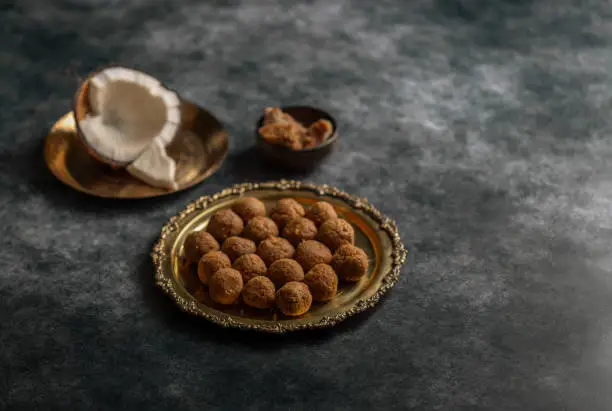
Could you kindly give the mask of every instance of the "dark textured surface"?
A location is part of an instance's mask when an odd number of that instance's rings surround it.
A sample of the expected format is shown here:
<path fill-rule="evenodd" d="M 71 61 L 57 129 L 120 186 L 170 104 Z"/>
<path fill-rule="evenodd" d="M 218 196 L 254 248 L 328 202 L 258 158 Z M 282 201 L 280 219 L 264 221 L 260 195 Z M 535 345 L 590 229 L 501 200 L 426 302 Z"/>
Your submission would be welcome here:
<path fill-rule="evenodd" d="M 612 166 L 612 86 L 612 4 L 595 0 L 490 1 L 486 0 L 342 1 L 274 2 L 62 0 L 58 1 L 21 0 L 14 6 L 0 1 L 0 283 L 0 409 L 295 410 L 417 409 L 422 410 L 612 410 Z M 241 181 L 274 179 L 285 176 L 335 185 L 369 199 L 398 222 L 403 238 L 412 252 L 400 282 L 378 309 L 326 332 L 302 333 L 279 338 L 223 330 L 181 313 L 153 285 L 149 251 L 163 223 L 192 199 Z M 231 154 L 223 168 L 207 182 L 186 193 L 155 201 L 129 202 L 101 201 L 76 193 L 55 181 L 42 164 L 41 140 L 47 127 L 68 110 L 78 77 L 111 60 L 147 70 L 218 115 L 232 133 Z M 266 168 L 253 154 L 253 125 L 264 106 L 278 103 L 320 105 L 336 116 L 341 128 L 341 144 L 329 161 L 307 177 Z"/>

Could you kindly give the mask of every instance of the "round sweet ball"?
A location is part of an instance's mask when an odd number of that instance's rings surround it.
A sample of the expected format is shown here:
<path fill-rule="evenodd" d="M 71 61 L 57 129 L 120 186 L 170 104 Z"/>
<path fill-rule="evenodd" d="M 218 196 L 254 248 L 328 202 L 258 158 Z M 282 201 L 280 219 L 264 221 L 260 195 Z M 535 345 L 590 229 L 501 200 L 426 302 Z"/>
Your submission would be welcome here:
<path fill-rule="evenodd" d="M 231 267 L 231 263 L 229 257 L 224 253 L 220 251 L 211 251 L 203 256 L 198 263 L 198 276 L 201 282 L 206 285 L 209 283 L 209 280 L 214 273 L 223 268 L 227 268 Z"/>
<path fill-rule="evenodd" d="M 236 259 L 232 265 L 232 269 L 233 268 L 240 272 L 243 278 L 243 282 L 246 283 L 254 277 L 259 276 L 265 276 L 267 272 L 267 268 L 264 262 L 258 255 L 254 254 L 245 254 Z"/>
<path fill-rule="evenodd" d="M 233 261 L 243 255 L 248 254 L 252 254 L 256 252 L 256 245 L 254 241 L 241 237 L 233 236 L 226 239 L 223 243 L 221 250 L 228 255 L 231 260 Z"/>
<path fill-rule="evenodd" d="M 321 242 L 334 251 L 342 245 L 347 244 L 354 245 L 354 230 L 350 223 L 343 219 L 336 219 L 328 220 L 322 224 L 317 235 L 317 240 Z"/>
<path fill-rule="evenodd" d="M 329 202 L 321 201 L 314 204 L 308 209 L 306 213 L 306 217 L 314 222 L 318 227 L 327 220 L 339 218 L 333 206 Z"/>
<path fill-rule="evenodd" d="M 270 265 L 268 272 L 268 276 L 278 288 L 289 282 L 296 281 L 303 281 L 304 277 L 304 272 L 299 263 L 292 259 L 285 258 L 277 260 Z"/>
<path fill-rule="evenodd" d="M 304 281 L 308 286 L 315 301 L 323 302 L 331 300 L 337 294 L 338 278 L 332 267 L 326 264 L 317 264 L 304 276 Z"/>
<path fill-rule="evenodd" d="M 209 280 L 209 293 L 212 300 L 220 304 L 229 305 L 234 303 L 239 297 L 243 288 L 243 282 L 241 274 L 237 270 L 230 268 L 222 268 L 212 275 Z"/>
<path fill-rule="evenodd" d="M 240 235 L 244 228 L 244 224 L 241 218 L 236 213 L 229 209 L 224 209 L 216 212 L 211 218 L 208 225 L 207 230 L 219 243 L 223 243 L 228 237 Z"/>
<path fill-rule="evenodd" d="M 275 222 L 271 219 L 267 217 L 257 216 L 251 219 L 247 224 L 242 233 L 243 237 L 247 238 L 255 242 L 255 243 L 259 243 L 265 239 L 272 236 L 275 237 L 279 235 L 279 230 Z"/>
<path fill-rule="evenodd" d="M 212 235 L 204 231 L 196 231 L 189 234 L 186 238 L 184 244 L 184 251 L 186 260 L 191 263 L 198 263 L 202 256 L 211 251 L 215 251 L 220 249 L 219 243 L 217 241 Z"/>
<path fill-rule="evenodd" d="M 368 272 L 369 262 L 366 254 L 361 248 L 346 244 L 339 247 L 334 253 L 331 264 L 340 279 L 351 282 L 357 281 Z"/>
<path fill-rule="evenodd" d="M 306 218 L 298 217 L 288 222 L 285 226 L 282 233 L 283 237 L 287 239 L 294 246 L 298 246 L 302 241 L 311 240 L 315 238 L 317 234 L 317 228 L 314 222 Z"/>
<path fill-rule="evenodd" d="M 266 208 L 263 202 L 256 198 L 252 197 L 242 197 L 234 202 L 232 206 L 232 210 L 238 215 L 246 222 L 257 216 L 266 216 Z"/>
<path fill-rule="evenodd" d="M 270 213 L 270 217 L 278 226 L 281 231 L 287 223 L 291 220 L 298 217 L 302 217 L 305 215 L 305 211 L 303 207 L 295 200 L 291 198 L 284 198 L 279 200 L 274 208 Z"/>
<path fill-rule="evenodd" d="M 276 289 L 272 281 L 268 278 L 264 276 L 256 276 L 249 280 L 244 287 L 242 294 L 243 301 L 249 306 L 260 309 L 265 309 L 270 308 L 274 305 Z"/>
<path fill-rule="evenodd" d="M 289 282 L 279 289 L 276 294 L 276 304 L 281 313 L 287 316 L 298 316 L 304 314 L 309 310 L 312 303 L 312 296 L 307 285 L 301 282 Z"/>
<path fill-rule="evenodd" d="M 298 246 L 294 255 L 294 259 L 301 265 L 305 272 L 308 272 L 311 268 L 320 263 L 329 264 L 332 259 L 332 254 L 329 248 L 320 242 L 313 240 L 309 240 L 303 242 Z"/>
<path fill-rule="evenodd" d="M 291 258 L 295 252 L 295 248 L 286 239 L 278 237 L 269 237 L 260 243 L 257 249 L 257 253 L 268 267 L 277 260 L 284 258 Z"/>

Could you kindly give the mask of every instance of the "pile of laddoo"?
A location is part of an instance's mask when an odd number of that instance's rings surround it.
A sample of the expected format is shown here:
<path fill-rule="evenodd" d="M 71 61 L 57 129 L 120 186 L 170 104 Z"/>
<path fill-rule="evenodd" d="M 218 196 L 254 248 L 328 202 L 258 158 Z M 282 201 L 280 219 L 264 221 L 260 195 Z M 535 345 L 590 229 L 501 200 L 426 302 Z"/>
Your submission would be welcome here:
<path fill-rule="evenodd" d="M 259 309 L 271 309 L 275 307 L 285 316 L 298 316 L 307 312 L 314 301 L 327 302 L 334 298 L 337 292 L 339 281 L 355 282 L 368 273 L 368 257 L 362 249 L 354 245 L 354 230 L 350 223 L 339 217 L 331 203 L 322 201 L 316 202 L 306 209 L 293 198 L 280 198 L 268 214 L 264 202 L 254 197 L 241 197 L 228 208 L 217 211 L 211 218 L 205 230 L 191 232 L 184 241 L 184 256 L 188 263 L 197 264 L 197 273 L 200 280 L 207 287 L 211 300 L 224 305 L 236 304 L 241 300 L 248 306 Z"/>

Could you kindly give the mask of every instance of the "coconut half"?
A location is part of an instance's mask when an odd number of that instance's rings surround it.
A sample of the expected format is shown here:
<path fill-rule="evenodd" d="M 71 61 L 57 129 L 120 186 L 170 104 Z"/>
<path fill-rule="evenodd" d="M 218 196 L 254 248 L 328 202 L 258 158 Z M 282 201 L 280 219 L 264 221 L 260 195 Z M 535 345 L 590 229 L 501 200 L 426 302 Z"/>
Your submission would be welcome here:
<path fill-rule="evenodd" d="M 168 188 L 176 188 L 175 176 L 176 164 L 166 153 L 166 147 L 173 141 L 179 130 L 181 116 L 179 99 L 176 93 L 166 88 L 155 78 L 139 71 L 121 67 L 114 67 L 103 70 L 88 80 L 87 96 L 90 110 L 79 122 L 80 131 L 85 142 L 102 160 L 115 166 L 126 167 L 127 171 L 150 185 Z"/>

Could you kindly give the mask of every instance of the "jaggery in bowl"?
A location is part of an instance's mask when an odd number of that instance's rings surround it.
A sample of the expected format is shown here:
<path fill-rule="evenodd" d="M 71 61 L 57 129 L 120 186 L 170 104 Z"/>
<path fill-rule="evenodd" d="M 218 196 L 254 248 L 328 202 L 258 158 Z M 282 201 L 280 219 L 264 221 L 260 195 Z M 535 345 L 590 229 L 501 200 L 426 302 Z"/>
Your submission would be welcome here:
<path fill-rule="evenodd" d="M 306 127 L 321 119 L 328 120 L 332 125 L 332 134 L 324 141 L 314 147 L 295 150 L 279 144 L 273 144 L 265 140 L 261 135 L 259 131 L 264 122 L 263 114 L 256 123 L 255 133 L 258 149 L 267 161 L 279 166 L 296 170 L 305 170 L 313 168 L 331 153 L 337 143 L 338 137 L 336 120 L 326 111 L 316 108 L 308 106 L 288 106 L 286 107 L 280 107 L 283 112 L 289 114 L 297 121 Z"/>

